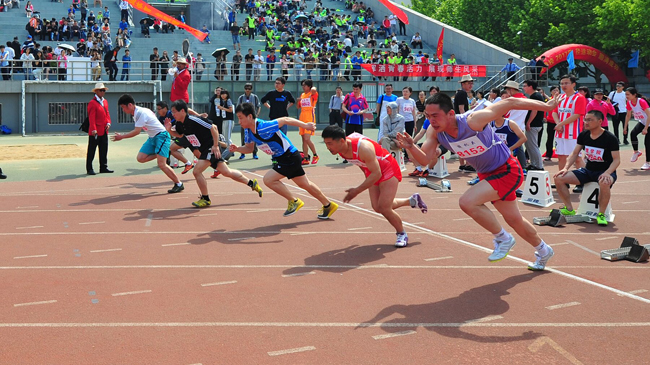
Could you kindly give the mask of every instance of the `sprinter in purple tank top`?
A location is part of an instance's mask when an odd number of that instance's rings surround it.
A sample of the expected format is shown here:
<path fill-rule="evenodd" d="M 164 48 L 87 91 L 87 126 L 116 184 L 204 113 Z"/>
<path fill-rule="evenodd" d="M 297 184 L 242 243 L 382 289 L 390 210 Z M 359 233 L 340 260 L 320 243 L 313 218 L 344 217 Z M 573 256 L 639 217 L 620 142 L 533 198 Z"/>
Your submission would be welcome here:
<path fill-rule="evenodd" d="M 524 110 L 553 111 L 557 105 L 559 100 L 553 99 L 546 103 L 530 99 L 516 98 L 509 98 L 493 104 L 482 110 L 456 116 L 450 96 L 439 93 L 428 98 L 425 102 L 425 115 L 431 123 L 431 127 L 427 131 L 427 139 L 421 148 L 414 144 L 412 137 L 407 134 L 398 134 L 397 140 L 420 165 L 426 165 L 436 157 L 436 150 L 440 144 L 464 159 L 476 169 L 481 181 L 462 195 L 459 202 L 461 209 L 483 227 L 494 235 L 494 250 L 487 260 L 494 262 L 504 259 L 515 243 L 514 237 L 503 228 L 493 213 L 485 204 L 490 201 L 516 233 L 535 248 L 536 261 L 528 265 L 529 270 L 544 270 L 547 262 L 554 254 L 552 248 L 541 239 L 533 225 L 522 217 L 517 205 L 515 191 L 524 181 L 522 168 L 506 146 L 488 125 L 492 121 L 512 110 Z"/>

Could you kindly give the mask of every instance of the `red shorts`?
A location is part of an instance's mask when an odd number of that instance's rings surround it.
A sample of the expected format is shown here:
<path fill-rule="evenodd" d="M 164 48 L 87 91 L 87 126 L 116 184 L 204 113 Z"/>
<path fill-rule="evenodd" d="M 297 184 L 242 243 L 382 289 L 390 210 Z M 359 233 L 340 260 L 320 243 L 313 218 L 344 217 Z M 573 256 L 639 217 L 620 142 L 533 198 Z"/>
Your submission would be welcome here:
<path fill-rule="evenodd" d="M 516 195 L 515 191 L 521 186 L 524 181 L 523 171 L 517 159 L 512 156 L 501 166 L 490 173 L 478 173 L 479 180 L 486 180 L 497 192 L 501 201 L 512 201 L 516 200 Z"/>
<path fill-rule="evenodd" d="M 390 157 L 390 158 L 384 161 L 380 161 L 380 164 L 382 175 L 378 181 L 374 185 L 378 186 L 381 183 L 388 180 L 393 177 L 397 178 L 398 182 L 402 182 L 402 175 L 401 170 L 398 163 L 395 158 Z M 370 174 L 370 171 L 366 169 L 363 169 L 365 175 L 367 178 Z"/>

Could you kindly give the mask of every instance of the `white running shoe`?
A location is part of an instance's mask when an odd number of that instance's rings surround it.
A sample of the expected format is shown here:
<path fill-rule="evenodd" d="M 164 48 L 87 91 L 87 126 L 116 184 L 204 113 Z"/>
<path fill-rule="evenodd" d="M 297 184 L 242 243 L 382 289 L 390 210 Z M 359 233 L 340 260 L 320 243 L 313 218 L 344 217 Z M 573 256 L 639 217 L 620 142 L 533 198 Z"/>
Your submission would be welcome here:
<path fill-rule="evenodd" d="M 646 162 L 641 168 L 641 170 L 650 170 L 650 162 Z"/>
<path fill-rule="evenodd" d="M 630 160 L 632 162 L 636 162 L 638 159 L 642 154 L 643 153 L 639 151 L 635 151 Z"/>
<path fill-rule="evenodd" d="M 402 247 L 406 247 L 408 244 L 408 237 L 406 233 L 397 233 L 397 239 L 395 245 L 395 247 L 401 248 Z"/>
<path fill-rule="evenodd" d="M 493 252 L 488 258 L 489 262 L 494 262 L 499 261 L 503 259 L 507 256 L 509 252 L 516 242 L 514 237 L 511 235 L 509 240 L 504 242 L 498 242 L 494 239 L 495 248 Z"/>
<path fill-rule="evenodd" d="M 543 257 L 539 255 L 537 251 L 535 253 L 536 260 L 535 263 L 532 263 L 528 265 L 528 269 L 534 271 L 540 271 L 544 270 L 548 260 L 554 255 L 554 251 L 553 251 L 552 247 L 548 246 L 549 252 L 548 250 L 548 254 Z"/>

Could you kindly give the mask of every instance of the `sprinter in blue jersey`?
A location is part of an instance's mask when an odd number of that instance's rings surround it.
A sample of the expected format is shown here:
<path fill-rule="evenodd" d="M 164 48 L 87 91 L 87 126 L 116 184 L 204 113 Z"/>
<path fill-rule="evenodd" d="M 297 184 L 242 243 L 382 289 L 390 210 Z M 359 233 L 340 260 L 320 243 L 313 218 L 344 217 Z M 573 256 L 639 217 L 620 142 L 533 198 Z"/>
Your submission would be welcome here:
<path fill-rule="evenodd" d="M 324 196 L 319 187 L 310 181 L 305 175 L 300 154 L 288 138 L 279 128 L 289 125 L 315 132 L 315 124 L 302 122 L 294 118 L 286 117 L 281 117 L 271 121 L 266 121 L 256 117 L 254 105 L 248 103 L 242 103 L 236 107 L 236 114 L 240 124 L 244 131 L 244 146 L 231 145 L 229 151 L 243 154 L 252 153 L 256 144 L 259 150 L 271 156 L 273 163 L 273 169 L 267 172 L 264 177 L 264 184 L 288 200 L 288 207 L 283 216 L 291 216 L 304 205 L 303 201 L 295 197 L 280 180 L 284 178 L 292 179 L 299 187 L 305 190 L 323 205 L 318 214 L 318 219 L 328 219 L 338 209 L 338 205 Z"/>

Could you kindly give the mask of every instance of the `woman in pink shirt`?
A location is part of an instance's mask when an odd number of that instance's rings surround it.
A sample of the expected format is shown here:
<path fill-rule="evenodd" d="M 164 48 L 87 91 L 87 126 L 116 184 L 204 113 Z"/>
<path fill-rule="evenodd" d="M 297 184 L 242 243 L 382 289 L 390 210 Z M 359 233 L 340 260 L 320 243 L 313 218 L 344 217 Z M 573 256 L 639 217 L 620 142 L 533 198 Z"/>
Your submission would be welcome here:
<path fill-rule="evenodd" d="M 595 89 L 593 95 L 594 99 L 589 102 L 586 107 L 586 113 L 592 110 L 596 110 L 602 112 L 604 116 L 601 126 L 606 130 L 608 130 L 608 121 L 607 114 L 616 115 L 616 111 L 608 98 L 604 97 L 603 89 Z"/>

